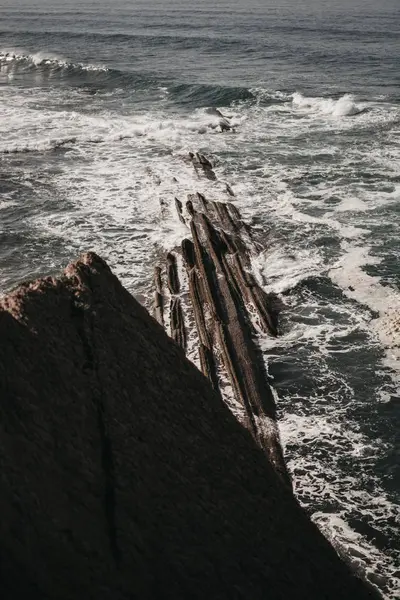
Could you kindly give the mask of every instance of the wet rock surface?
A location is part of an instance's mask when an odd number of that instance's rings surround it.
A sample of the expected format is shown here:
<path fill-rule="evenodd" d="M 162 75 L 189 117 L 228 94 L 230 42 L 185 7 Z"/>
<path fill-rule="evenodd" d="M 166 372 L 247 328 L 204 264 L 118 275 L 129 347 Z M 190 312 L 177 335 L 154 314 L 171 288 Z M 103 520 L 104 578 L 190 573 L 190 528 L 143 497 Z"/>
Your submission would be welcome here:
<path fill-rule="evenodd" d="M 274 300 L 267 295 L 256 280 L 251 270 L 251 257 L 264 249 L 256 237 L 256 233 L 242 218 L 240 211 L 232 202 L 210 200 L 199 192 L 187 196 L 185 215 L 183 211 L 183 202 L 175 198 L 175 207 L 179 220 L 187 226 L 187 232 L 191 239 L 183 238 L 180 248 L 174 248 L 166 254 L 165 275 L 166 285 L 162 286 L 163 270 L 157 266 L 159 278 L 156 282 L 156 301 L 154 305 L 154 313 L 159 322 L 159 295 L 163 293 L 170 297 L 170 335 L 184 350 L 188 350 L 187 338 L 194 338 L 200 369 L 223 399 L 230 403 L 227 394 L 231 393 L 239 409 L 236 413 L 241 424 L 248 429 L 284 482 L 291 486 L 282 451 L 276 419 L 275 401 L 269 383 L 262 354 L 257 341 L 257 332 L 263 332 L 275 337 L 279 333 Z M 207 169 L 211 167 L 211 161 L 199 153 L 189 153 L 191 158 Z M 184 313 L 194 314 L 192 328 Z M 185 303 L 182 292 L 183 288 L 189 290 Z M 178 269 L 177 257 L 182 259 L 182 269 Z"/>

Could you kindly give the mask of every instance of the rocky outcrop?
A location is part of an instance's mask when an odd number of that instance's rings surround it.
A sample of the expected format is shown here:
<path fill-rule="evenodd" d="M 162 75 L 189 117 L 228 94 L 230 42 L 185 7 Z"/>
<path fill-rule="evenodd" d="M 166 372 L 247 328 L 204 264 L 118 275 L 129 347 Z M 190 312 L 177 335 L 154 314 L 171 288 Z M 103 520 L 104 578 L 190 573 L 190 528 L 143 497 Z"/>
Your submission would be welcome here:
<path fill-rule="evenodd" d="M 2 600 L 123 600 L 165 598 L 273 600 L 302 599 L 362 600 L 375 595 L 351 573 L 303 511 L 248 432 L 236 420 L 207 379 L 185 357 L 183 350 L 123 287 L 100 258 L 89 253 L 68 268 L 60 279 L 49 278 L 23 285 L 0 301 L 0 580 Z"/>
<path fill-rule="evenodd" d="M 175 248 L 167 254 L 164 267 L 156 267 L 154 314 L 159 322 L 163 323 L 172 338 L 188 351 L 187 338 L 192 339 L 200 369 L 229 407 L 235 402 L 235 414 L 241 424 L 246 427 L 285 483 L 291 485 L 282 451 L 276 419 L 275 401 L 269 384 L 263 356 L 257 340 L 258 331 L 275 337 L 278 333 L 276 311 L 271 298 L 264 292 L 251 271 L 251 257 L 257 255 L 263 249 L 256 237 L 256 232 L 244 221 L 238 208 L 231 202 L 211 201 L 201 193 L 189 194 L 184 211 L 182 202 L 175 198 L 175 206 L 179 220 L 190 229 L 191 239 L 183 238 L 180 248 Z M 160 319 L 160 302 L 167 304 L 170 298 L 170 325 Z M 202 157 L 202 164 L 212 165 L 203 155 L 196 154 Z M 182 267 L 179 274 L 177 257 L 181 257 Z M 193 314 L 193 326 L 186 326 L 190 321 L 188 315 Z"/>

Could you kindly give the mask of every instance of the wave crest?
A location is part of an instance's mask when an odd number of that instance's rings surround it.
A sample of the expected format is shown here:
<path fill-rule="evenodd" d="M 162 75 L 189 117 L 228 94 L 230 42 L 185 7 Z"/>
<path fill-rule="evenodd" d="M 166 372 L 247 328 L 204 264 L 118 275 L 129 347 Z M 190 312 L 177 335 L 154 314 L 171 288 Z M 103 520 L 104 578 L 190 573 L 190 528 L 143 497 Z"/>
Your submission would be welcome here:
<path fill-rule="evenodd" d="M 18 67 L 25 69 L 48 69 L 58 71 L 62 70 L 73 71 L 82 71 L 109 72 L 108 68 L 104 66 L 71 62 L 61 57 L 40 52 L 29 54 L 19 53 L 11 51 L 0 51 L 0 67 L 12 69 L 18 69 Z"/>
<path fill-rule="evenodd" d="M 362 113 L 364 110 L 361 106 L 357 105 L 352 94 L 346 94 L 336 100 L 329 98 L 313 98 L 303 96 L 300 92 L 295 92 L 292 97 L 292 105 L 296 108 L 331 116 L 337 117 L 352 116 Z"/>

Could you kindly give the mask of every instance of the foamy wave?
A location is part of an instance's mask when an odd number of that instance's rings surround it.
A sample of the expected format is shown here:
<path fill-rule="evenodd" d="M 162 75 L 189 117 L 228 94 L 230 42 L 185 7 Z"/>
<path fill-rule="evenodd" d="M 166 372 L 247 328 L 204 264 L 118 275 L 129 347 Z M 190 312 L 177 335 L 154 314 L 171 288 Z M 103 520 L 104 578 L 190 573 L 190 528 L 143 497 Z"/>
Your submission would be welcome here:
<path fill-rule="evenodd" d="M 270 90 L 263 88 L 258 87 L 254 88 L 249 88 L 250 93 L 254 95 L 258 103 L 263 102 L 269 102 L 273 101 L 278 102 L 285 102 L 291 99 L 291 94 L 277 90 Z"/>
<path fill-rule="evenodd" d="M 306 97 L 297 92 L 293 94 L 292 101 L 293 108 L 319 113 L 325 115 L 330 115 L 336 117 L 353 116 L 362 113 L 365 109 L 360 105 L 356 104 L 354 96 L 350 94 L 346 94 L 336 100 L 329 98 L 316 98 Z"/>
<path fill-rule="evenodd" d="M 279 400 L 283 416 L 280 421 L 281 436 L 285 449 L 285 454 L 289 470 L 293 475 L 295 491 L 301 502 L 308 511 L 314 510 L 312 518 L 332 543 L 338 552 L 358 573 L 383 591 L 385 598 L 394 600 L 398 583 L 393 557 L 376 542 L 375 537 L 384 538 L 394 532 L 397 512 L 397 507 L 382 488 L 374 475 L 365 467 L 370 462 L 374 462 L 386 454 L 387 449 L 381 439 L 373 439 L 361 431 L 358 424 L 351 419 L 351 408 L 347 415 L 347 408 L 357 402 L 354 391 L 342 375 L 332 370 L 322 356 L 318 357 L 318 389 L 313 396 L 303 395 L 287 397 L 281 396 Z M 352 470 L 346 467 L 350 460 L 353 465 Z M 371 486 L 364 485 L 367 478 Z M 333 340 L 336 334 L 332 331 Z M 277 344 L 284 344 L 283 340 Z"/>
<path fill-rule="evenodd" d="M 316 252 L 311 252 L 307 250 L 296 250 L 281 246 L 270 249 L 256 256 L 252 257 L 252 263 L 253 269 L 262 285 L 267 285 L 268 291 L 278 294 L 293 288 L 300 282 L 308 277 L 313 276 L 321 272 L 322 264 L 322 257 Z"/>
<path fill-rule="evenodd" d="M 378 265 L 380 260 L 369 255 L 367 247 L 349 245 L 343 240 L 342 246 L 345 253 L 329 273 L 334 282 L 340 285 L 346 295 L 367 306 L 377 313 L 378 317 L 371 322 L 371 328 L 388 352 L 387 359 L 394 366 L 400 367 L 400 294 L 391 287 L 382 285 L 378 276 L 372 276 L 366 273 L 362 267 L 369 265 Z"/>
<path fill-rule="evenodd" d="M 0 154 L 12 154 L 40 152 L 44 152 L 53 151 L 57 149 L 67 145 L 76 143 L 77 139 L 76 137 L 69 137 L 71 138 L 57 139 L 45 139 L 30 143 L 17 143 L 13 145 L 8 146 L 4 146 L 0 145 Z"/>
<path fill-rule="evenodd" d="M 75 63 L 67 60 L 62 57 L 54 55 L 50 55 L 45 52 L 39 52 L 31 54 L 18 53 L 11 51 L 4 50 L 0 52 L 0 65 L 7 65 L 11 66 L 22 65 L 35 68 L 40 67 L 45 67 L 55 69 L 74 69 L 86 71 L 94 71 L 107 72 L 109 69 L 103 66 L 91 64 Z"/>
<path fill-rule="evenodd" d="M 144 138 L 150 141 L 174 141 L 179 145 L 183 137 L 192 134 L 216 134 L 222 131 L 218 118 L 205 114 L 194 114 L 191 118 L 183 119 L 154 119 L 138 118 L 126 125 L 124 130 L 120 129 L 118 121 L 107 125 L 111 131 L 107 133 L 95 135 L 74 135 L 58 138 L 49 138 L 20 140 L 13 140 L 0 142 L 0 154 L 16 154 L 49 152 L 54 151 L 66 146 L 108 143 L 116 143 L 135 138 Z M 239 124 L 240 120 L 232 121 L 232 130 Z M 89 123 L 83 122 L 86 127 Z"/>
<path fill-rule="evenodd" d="M 400 580 L 397 576 L 395 567 L 384 555 L 365 540 L 362 535 L 353 530 L 343 519 L 334 514 L 318 512 L 313 514 L 312 519 L 324 534 L 330 541 L 343 560 L 348 563 L 355 572 L 379 590 L 386 589 L 385 597 L 389 599 L 396 597 L 396 593 L 400 588 Z M 382 502 L 385 503 L 387 499 L 381 498 Z"/>

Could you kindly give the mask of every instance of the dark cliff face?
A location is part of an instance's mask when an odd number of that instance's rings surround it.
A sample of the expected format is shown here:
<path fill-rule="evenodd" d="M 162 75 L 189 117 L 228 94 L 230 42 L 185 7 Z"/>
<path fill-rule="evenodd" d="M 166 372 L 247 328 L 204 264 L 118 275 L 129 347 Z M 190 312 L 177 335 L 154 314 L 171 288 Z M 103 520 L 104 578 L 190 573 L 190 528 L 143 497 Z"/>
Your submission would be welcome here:
<path fill-rule="evenodd" d="M 354 600 L 374 597 L 337 557 L 330 545 L 304 515 L 287 487 L 282 484 L 248 432 L 239 425 L 200 372 L 185 359 L 184 353 L 122 286 L 102 260 L 91 253 L 67 269 L 61 280 L 45 279 L 20 287 L 0 302 L 0 591 L 3 599 L 56 600 L 183 598 Z"/>

